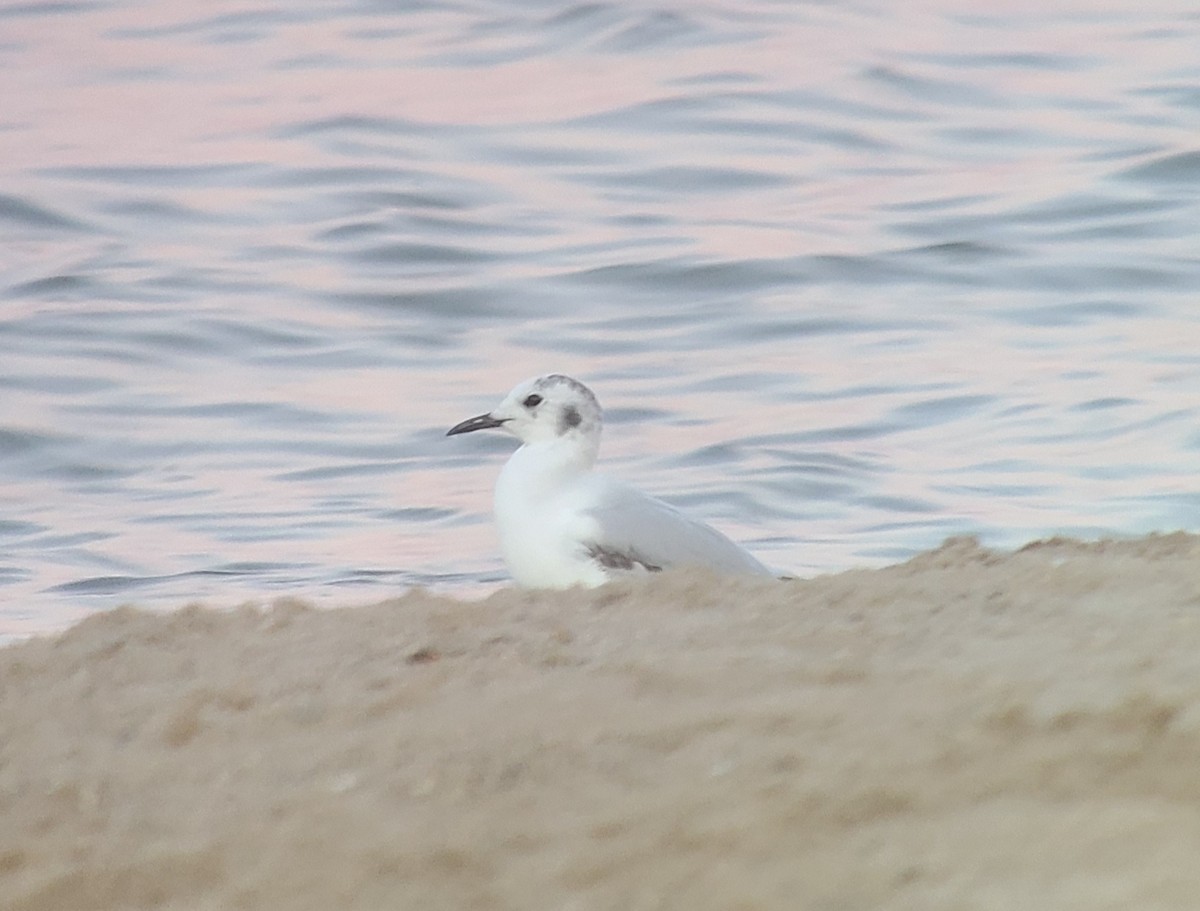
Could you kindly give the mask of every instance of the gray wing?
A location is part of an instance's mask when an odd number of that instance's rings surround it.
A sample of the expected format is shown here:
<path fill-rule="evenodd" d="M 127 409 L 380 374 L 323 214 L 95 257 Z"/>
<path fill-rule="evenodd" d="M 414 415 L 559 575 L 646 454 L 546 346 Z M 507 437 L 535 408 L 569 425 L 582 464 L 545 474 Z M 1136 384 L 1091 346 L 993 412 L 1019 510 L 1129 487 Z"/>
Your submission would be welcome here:
<path fill-rule="evenodd" d="M 582 541 L 590 556 L 607 569 L 630 570 L 640 567 L 653 571 L 678 566 L 706 567 L 720 573 L 771 575 L 770 570 L 748 552 L 712 527 L 688 517 L 670 505 L 617 480 L 596 475 L 589 506 L 586 511 L 593 520 Z"/>

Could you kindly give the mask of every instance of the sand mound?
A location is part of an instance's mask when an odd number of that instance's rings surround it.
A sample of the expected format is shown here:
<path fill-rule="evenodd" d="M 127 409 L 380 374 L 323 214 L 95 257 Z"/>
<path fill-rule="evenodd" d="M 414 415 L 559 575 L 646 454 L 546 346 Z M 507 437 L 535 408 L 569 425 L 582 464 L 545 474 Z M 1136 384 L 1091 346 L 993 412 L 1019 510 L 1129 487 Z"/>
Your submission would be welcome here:
<path fill-rule="evenodd" d="M 289 603 L 225 613 L 190 607 L 164 616 L 123 609 L 89 619 L 58 637 L 0 649 L 0 907 L 7 909 L 532 909 L 1193 909 L 1200 888 L 1200 538 L 1181 534 L 1117 543 L 1044 542 L 1004 556 L 960 539 L 902 565 L 790 583 L 667 574 L 587 592 L 533 594 L 509 590 L 472 604 L 416 593 L 372 607 L 326 611 Z"/>

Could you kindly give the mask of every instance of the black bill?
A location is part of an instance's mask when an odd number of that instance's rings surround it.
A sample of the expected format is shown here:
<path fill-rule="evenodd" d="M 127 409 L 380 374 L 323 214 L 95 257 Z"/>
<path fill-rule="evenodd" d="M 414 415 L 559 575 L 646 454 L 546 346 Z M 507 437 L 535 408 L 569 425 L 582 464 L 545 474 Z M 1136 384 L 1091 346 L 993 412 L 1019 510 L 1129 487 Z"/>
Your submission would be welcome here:
<path fill-rule="evenodd" d="M 493 417 L 489 414 L 483 414 L 468 419 L 452 427 L 446 434 L 448 436 L 472 432 L 478 430 L 501 427 L 504 421 Z"/>

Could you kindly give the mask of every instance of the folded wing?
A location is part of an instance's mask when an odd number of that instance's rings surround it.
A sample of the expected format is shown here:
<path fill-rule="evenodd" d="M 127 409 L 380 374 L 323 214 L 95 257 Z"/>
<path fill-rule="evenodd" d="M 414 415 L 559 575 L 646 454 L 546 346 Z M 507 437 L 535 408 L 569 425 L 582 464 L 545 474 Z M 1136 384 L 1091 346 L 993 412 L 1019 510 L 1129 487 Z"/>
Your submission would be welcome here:
<path fill-rule="evenodd" d="M 705 567 L 719 573 L 769 575 L 771 571 L 743 548 L 709 525 L 690 518 L 668 504 L 614 479 L 593 474 L 588 506 L 582 510 L 589 520 L 580 531 L 581 542 L 591 556 L 607 569 L 620 570 L 644 569 L 653 571 L 679 566 Z"/>

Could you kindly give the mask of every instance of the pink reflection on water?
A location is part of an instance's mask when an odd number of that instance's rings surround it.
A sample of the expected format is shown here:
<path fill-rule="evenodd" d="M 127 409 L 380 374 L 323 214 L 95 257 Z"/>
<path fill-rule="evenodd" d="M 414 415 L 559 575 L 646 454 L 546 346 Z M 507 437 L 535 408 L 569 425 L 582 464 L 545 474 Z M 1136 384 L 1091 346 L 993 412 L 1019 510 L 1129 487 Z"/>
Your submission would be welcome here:
<path fill-rule="evenodd" d="M 1161 101 L 1145 90 L 1148 72 L 1191 72 L 1196 48 L 1186 40 L 1139 42 L 1147 9 L 1098 29 L 1087 20 L 1116 1 L 1054 15 L 1032 0 L 1005 5 L 1003 28 L 994 4 L 921 2 L 893 15 L 829 7 L 783 17 L 752 4 L 754 39 L 651 53 L 605 53 L 603 34 L 560 50 L 475 66 L 454 57 L 510 51 L 513 37 L 472 37 L 458 11 L 306 21 L 247 17 L 243 2 L 100 6 L 53 17 L 7 17 L 6 119 L 14 128 L 0 131 L 0 166 L 23 193 L 47 167 L 266 165 L 275 170 L 335 167 L 346 161 L 288 128 L 342 117 L 379 118 L 386 140 L 364 139 L 352 160 L 363 165 L 413 168 L 486 188 L 495 222 L 532 212 L 555 214 L 542 234 L 495 233 L 477 243 L 504 259 L 488 277 L 553 276 L 596 265 L 588 251 L 629 241 L 618 215 L 662 221 L 662 234 L 610 254 L 623 263 L 682 257 L 730 261 L 890 252 L 913 203 L 990 215 L 1082 191 L 1115 166 L 1079 151 L 1141 134 L 1132 117 L 1154 125 Z M 466 365 L 438 364 L 439 394 L 421 370 L 275 368 L 264 388 L 261 365 L 245 364 L 209 374 L 180 367 L 152 377 L 155 400 L 186 404 L 288 400 L 351 417 L 351 431 L 383 414 L 398 435 L 445 426 L 487 407 L 524 376 L 559 369 L 591 382 L 607 407 L 646 405 L 669 418 L 609 429 L 602 457 L 616 472 L 718 443 L 811 429 L 812 449 L 876 465 L 880 493 L 922 501 L 946 478 L 966 491 L 991 483 L 979 462 L 992 457 L 1022 465 L 1013 486 L 1047 487 L 1046 498 L 965 495 L 952 498 L 955 510 L 986 525 L 1037 527 L 1043 506 L 1059 522 L 1087 522 L 1114 485 L 1071 470 L 1166 462 L 1136 428 L 1115 434 L 1078 405 L 1127 392 L 1146 413 L 1194 410 L 1193 389 L 1169 376 L 1194 350 L 1194 325 L 1166 320 L 1127 321 L 1123 339 L 1084 344 L 1089 326 L 1055 332 L 1021 325 L 1005 338 L 992 321 L 959 322 L 960 301 L 946 300 L 939 328 L 917 346 L 911 334 L 874 332 L 867 347 L 851 336 L 738 344 L 747 364 L 726 364 L 711 351 L 663 350 L 635 334 L 603 356 L 529 348 L 523 325 L 497 325 L 465 336 Z M 209 566 L 214 533 L 169 521 L 137 525 L 184 483 L 207 488 L 213 516 L 276 512 L 320 518 L 319 500 L 369 482 L 283 482 L 271 475 L 291 469 L 272 454 L 259 463 L 156 466 L 144 490 L 119 509 L 85 498 L 67 500 L 56 483 L 32 482 L 20 499 L 41 504 L 31 517 L 64 535 L 112 534 L 91 546 L 97 575 L 160 571 L 184 572 Z M 430 572 L 499 565 L 490 522 L 421 530 L 365 520 L 318 534 L 236 542 L 243 560 Z M 287 208 L 316 189 L 234 186 L 171 187 L 172 202 L 246 221 L 211 248 L 216 230 L 202 224 L 192 236 L 146 237 L 140 257 L 253 273 L 255 245 L 309 244 L 316 227 Z M 382 503 L 486 515 L 501 455 L 457 471 L 406 466 L 380 480 Z M 836 431 L 887 423 L 901 407 L 928 395 L 990 395 L 1031 410 L 1025 419 L 963 416 L 943 430 L 903 426 L 864 441 Z M 784 290 L 754 302 L 759 311 L 876 317 L 905 312 L 904 288 L 853 289 L 831 282 L 816 293 Z M 778 556 L 791 565 L 843 566 L 852 544 L 831 544 L 819 529 L 725 524 L 739 538 L 772 535 L 796 542 Z M 363 265 L 300 260 L 290 280 L 311 292 L 407 287 L 394 275 L 368 276 Z M 500 127 L 494 146 L 581 153 L 557 168 L 440 139 L 442 127 Z M 734 174 L 729 192 L 652 192 L 680 163 Z M 128 383 L 144 379 L 85 354 L 57 359 L 52 370 Z M 794 379 L 795 399 L 739 396 L 738 373 L 755 372 Z M 363 330 L 374 318 L 347 308 L 307 307 L 306 329 Z M 244 305 L 269 325 L 293 319 L 295 303 L 251 296 L 253 301 L 207 302 L 215 316 Z M 656 493 L 679 494 L 715 482 L 709 467 L 667 478 L 632 479 Z M 697 101 L 693 123 L 658 128 L 648 104 Z M 75 566 L 47 567 L 16 599 L 80 578 Z M 1140 481 L 1143 494 L 1184 489 L 1179 473 L 1166 466 Z M 46 184 L 45 193 L 73 211 L 97 188 Z M 571 121 L 641 107 L 639 122 L 583 128 Z M 1158 126 L 1154 142 L 1194 146 L 1191 128 Z M 721 376 L 731 376 L 729 391 L 690 388 L 688 378 Z M 1082 376 L 1070 357 L 1083 346 L 1104 368 Z M 166 422 L 155 428 L 121 428 L 134 439 L 186 432 Z M 1064 65 L 1025 68 L 1003 60 L 1042 54 Z M 421 282 L 453 286 L 462 279 L 450 268 Z M 677 379 L 665 392 L 647 392 L 647 376 Z M 58 306 L 7 301 L 10 315 Z M 842 101 L 847 107 L 795 104 L 789 96 Z M 73 247 L 61 256 L 64 271 L 91 252 Z M 30 252 L 6 250 L 4 265 L 19 268 Z M 1124 120 L 1104 115 L 1116 98 L 1129 105 Z M 650 182 L 640 193 L 617 178 L 630 173 Z M 964 65 L 966 53 L 997 58 L 993 66 Z M 840 130 L 856 135 L 858 143 L 814 139 Z M 859 386 L 895 391 L 845 395 Z M 22 423 L 53 422 L 31 413 Z"/>

